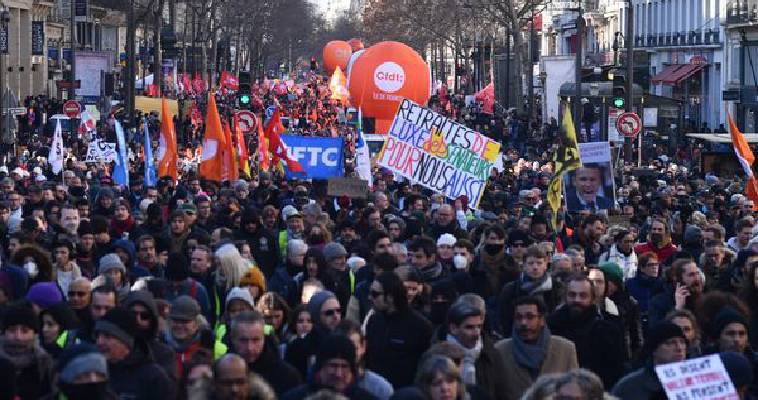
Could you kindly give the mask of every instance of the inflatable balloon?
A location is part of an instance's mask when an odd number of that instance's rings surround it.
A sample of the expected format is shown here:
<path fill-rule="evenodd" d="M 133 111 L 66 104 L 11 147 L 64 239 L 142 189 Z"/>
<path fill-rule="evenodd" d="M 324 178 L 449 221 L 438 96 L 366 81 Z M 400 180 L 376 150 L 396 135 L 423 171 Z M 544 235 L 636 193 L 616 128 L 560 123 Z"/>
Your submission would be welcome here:
<path fill-rule="evenodd" d="M 365 52 L 355 59 L 349 74 L 348 87 L 351 97 L 351 103 L 354 107 L 362 109 L 363 117 L 375 117 L 375 133 L 386 134 L 391 126 L 392 121 L 402 99 L 406 98 L 424 106 L 431 96 L 431 72 L 429 67 L 413 48 L 398 42 L 389 41 L 379 43 L 365 50 Z"/>
<path fill-rule="evenodd" d="M 364 49 L 364 45 L 362 41 L 357 38 L 353 38 L 348 41 L 348 43 L 351 47 L 353 53 L 354 52 Z"/>
<path fill-rule="evenodd" d="M 352 54 L 348 63 L 347 69 L 345 72 L 348 80 L 350 79 L 350 75 L 354 62 L 366 51 L 364 50 L 361 50 L 357 51 Z"/>
<path fill-rule="evenodd" d="M 352 48 L 346 41 L 331 41 L 323 48 L 323 64 L 327 73 L 331 76 L 337 66 L 339 66 L 344 72 L 347 68 L 347 64 L 352 54 Z"/>

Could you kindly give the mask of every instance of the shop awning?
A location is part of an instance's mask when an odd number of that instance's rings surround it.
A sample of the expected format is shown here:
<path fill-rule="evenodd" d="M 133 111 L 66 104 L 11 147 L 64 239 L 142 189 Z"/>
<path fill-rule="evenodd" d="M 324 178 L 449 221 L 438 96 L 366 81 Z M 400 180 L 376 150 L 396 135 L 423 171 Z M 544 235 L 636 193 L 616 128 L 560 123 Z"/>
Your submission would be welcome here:
<path fill-rule="evenodd" d="M 705 140 L 710 142 L 719 143 L 732 143 L 731 135 L 728 133 L 690 133 L 685 136 L 692 138 Z M 744 133 L 743 135 L 748 143 L 758 143 L 758 133 Z"/>
<path fill-rule="evenodd" d="M 653 84 L 677 85 L 684 80 L 689 78 L 707 66 L 707 64 L 674 64 L 668 66 L 662 71 L 651 79 Z"/>

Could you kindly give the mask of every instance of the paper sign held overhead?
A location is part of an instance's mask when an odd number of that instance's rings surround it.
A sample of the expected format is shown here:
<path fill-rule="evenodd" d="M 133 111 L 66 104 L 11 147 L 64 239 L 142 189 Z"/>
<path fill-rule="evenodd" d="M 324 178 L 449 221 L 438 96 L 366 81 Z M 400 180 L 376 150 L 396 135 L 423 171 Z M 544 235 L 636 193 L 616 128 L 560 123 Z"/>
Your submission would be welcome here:
<path fill-rule="evenodd" d="M 358 178 L 346 177 L 344 178 L 336 177 L 328 179 L 327 195 L 332 196 L 346 196 L 352 198 L 358 198 L 363 199 L 367 198 L 368 192 L 368 182 Z"/>

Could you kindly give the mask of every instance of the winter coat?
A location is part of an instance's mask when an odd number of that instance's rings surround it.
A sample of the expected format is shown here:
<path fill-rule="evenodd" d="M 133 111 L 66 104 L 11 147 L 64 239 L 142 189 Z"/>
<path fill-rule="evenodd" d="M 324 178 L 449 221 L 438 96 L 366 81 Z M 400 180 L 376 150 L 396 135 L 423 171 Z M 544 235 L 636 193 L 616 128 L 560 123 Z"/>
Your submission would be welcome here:
<path fill-rule="evenodd" d="M 303 400 L 323 389 L 331 389 L 314 383 L 309 384 L 303 384 L 288 391 L 279 399 L 283 400 Z M 352 385 L 345 393 L 341 394 L 349 400 L 378 400 L 376 397 L 356 385 Z"/>
<path fill-rule="evenodd" d="M 383 376 L 396 388 L 412 385 L 418 362 L 421 356 L 429 347 L 432 334 L 432 327 L 429 321 L 416 311 L 409 309 L 404 309 L 391 314 L 375 313 L 368 319 L 366 327 L 366 367 L 371 370 Z"/>
<path fill-rule="evenodd" d="M 19 358 L 7 354 L 0 343 L 0 359 L 9 361 L 13 364 L 15 372 L 15 394 L 19 400 L 35 400 L 50 394 L 53 390 L 54 376 L 54 361 L 50 355 L 41 347 L 35 343 L 33 350 L 33 354 L 29 362 L 24 362 Z M 3 379 L 9 379 L 6 375 Z"/>
<path fill-rule="evenodd" d="M 249 370 L 261 376 L 272 388 L 275 392 L 277 396 L 281 396 L 289 390 L 301 384 L 302 380 L 300 375 L 294 367 L 279 358 L 279 353 L 273 338 L 269 334 L 265 338 L 264 348 L 257 360 L 249 365 Z"/>
<path fill-rule="evenodd" d="M 611 394 L 615 396 L 620 400 L 628 400 L 647 399 L 651 400 L 662 399 L 666 399 L 665 392 L 651 364 L 632 372 L 623 377 L 612 389 Z"/>
<path fill-rule="evenodd" d="M 497 313 L 499 320 L 500 333 L 503 337 L 507 338 L 511 336 L 513 327 L 513 321 L 514 305 L 517 298 L 528 295 L 530 293 L 525 293 L 521 285 L 521 279 L 517 280 L 509 283 L 504 286 L 498 298 L 497 305 Z M 551 277 L 530 294 L 541 298 L 547 306 L 548 313 L 553 311 L 561 302 L 560 291 L 557 287 L 557 281 Z"/>
<path fill-rule="evenodd" d="M 494 348 L 503 368 L 498 376 L 501 386 L 505 388 L 500 394 L 499 398 L 509 400 L 519 400 L 523 394 L 534 382 L 529 370 L 517 363 L 513 353 L 513 338 L 500 340 Z M 563 373 L 578 368 L 578 364 L 575 346 L 572 342 L 559 336 L 551 335 L 539 375 L 554 373 Z"/>
<path fill-rule="evenodd" d="M 278 243 L 276 237 L 268 233 L 260 226 L 257 232 L 253 234 L 241 230 L 236 232 L 235 239 L 246 241 L 250 246 L 253 257 L 266 277 L 270 277 L 274 272 L 279 260 L 279 252 Z"/>
<path fill-rule="evenodd" d="M 177 381 L 181 378 L 177 375 L 176 360 L 176 354 L 173 349 L 159 339 L 159 314 L 155 302 L 150 293 L 144 290 L 139 290 L 131 292 L 124 303 L 124 308 L 129 309 L 136 303 L 142 304 L 151 314 L 150 328 L 144 335 L 142 339 L 146 342 L 153 360 L 164 370 L 169 377 Z"/>
<path fill-rule="evenodd" d="M 122 399 L 147 400 L 163 400 L 175 398 L 177 389 L 175 384 L 162 368 L 151 359 L 145 351 L 137 345 L 125 359 L 114 363 L 109 363 L 109 384 L 112 391 Z"/>
<path fill-rule="evenodd" d="M 624 281 L 633 277 L 636 276 L 638 265 L 637 255 L 633 249 L 628 256 L 624 255 L 621 251 L 619 251 L 616 244 L 613 244 L 610 249 L 601 255 L 598 261 L 599 265 L 606 262 L 612 262 L 618 264 L 623 271 Z"/>
<path fill-rule="evenodd" d="M 641 273 L 625 282 L 626 288 L 628 292 L 637 302 L 642 315 L 647 315 L 649 311 L 649 305 L 652 298 L 658 293 L 664 289 L 664 281 L 660 278 L 653 278 Z"/>

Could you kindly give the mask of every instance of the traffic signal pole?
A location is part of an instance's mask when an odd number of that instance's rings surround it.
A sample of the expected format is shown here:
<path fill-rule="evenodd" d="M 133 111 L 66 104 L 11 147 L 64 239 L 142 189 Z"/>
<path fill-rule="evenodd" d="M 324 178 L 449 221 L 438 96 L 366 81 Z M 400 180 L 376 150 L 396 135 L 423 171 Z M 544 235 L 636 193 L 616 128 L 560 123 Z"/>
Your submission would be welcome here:
<path fill-rule="evenodd" d="M 634 68 L 634 61 L 633 57 L 634 51 L 634 17 L 632 0 L 627 0 L 627 22 L 625 36 L 626 58 L 626 66 L 625 89 L 626 95 L 625 112 L 634 112 L 633 74 Z M 633 138 L 625 138 L 624 148 L 625 162 L 633 162 Z M 638 151 L 642 151 L 640 147 Z"/>

